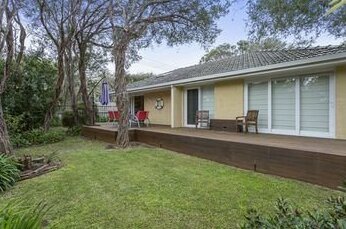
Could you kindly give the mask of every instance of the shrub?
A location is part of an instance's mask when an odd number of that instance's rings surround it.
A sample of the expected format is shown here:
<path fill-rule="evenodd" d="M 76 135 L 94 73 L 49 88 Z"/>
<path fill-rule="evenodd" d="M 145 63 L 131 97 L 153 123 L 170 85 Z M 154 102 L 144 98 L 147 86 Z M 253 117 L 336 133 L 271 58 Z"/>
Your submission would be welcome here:
<path fill-rule="evenodd" d="M 70 136 L 79 136 L 81 132 L 81 126 L 76 126 L 69 128 L 66 132 L 67 135 Z"/>
<path fill-rule="evenodd" d="M 280 198 L 276 203 L 275 207 L 275 211 L 273 215 L 267 216 L 260 215 L 257 211 L 253 209 L 249 210 L 246 216 L 246 222 L 240 227 L 244 229 L 261 228 L 267 229 L 276 228 L 320 228 L 324 229 L 341 228 L 339 229 L 346 228 L 346 201 L 344 197 L 330 197 L 327 202 L 329 206 L 329 208 L 323 211 L 310 211 L 304 212 L 294 207 L 285 200 Z"/>
<path fill-rule="evenodd" d="M 20 133 L 26 130 L 25 127 L 25 118 L 23 114 L 15 116 L 7 114 L 6 113 L 5 118 L 7 127 L 10 134 L 15 134 Z"/>
<path fill-rule="evenodd" d="M 62 122 L 59 116 L 54 116 L 52 120 L 51 121 L 51 127 L 58 127 L 62 126 Z"/>
<path fill-rule="evenodd" d="M 41 204 L 37 205 L 35 208 L 29 207 L 23 207 L 23 203 L 15 204 L 11 203 L 6 206 L 0 212 L 0 229 L 37 229 L 42 228 L 43 224 L 43 218 L 46 213 L 47 209 L 45 205 Z"/>
<path fill-rule="evenodd" d="M 14 146 L 19 147 L 23 147 L 27 146 L 36 145 L 46 144 L 58 142 L 64 140 L 66 134 L 64 130 L 62 129 L 54 128 L 56 129 L 52 129 L 47 132 L 46 132 L 42 129 L 36 129 L 22 133 L 14 135 L 11 136 L 11 141 Z"/>
<path fill-rule="evenodd" d="M 58 142 L 64 140 L 65 136 L 65 134 L 64 130 L 58 129 L 52 129 L 47 132 L 41 129 L 34 129 L 34 130 L 27 132 L 24 134 L 23 135 L 24 139 L 26 139 L 32 145 L 36 145 L 52 143 Z"/>
<path fill-rule="evenodd" d="M 96 122 L 108 122 L 108 117 L 102 116 L 98 116 L 96 120 L 98 121 Z"/>
<path fill-rule="evenodd" d="M 65 127 L 71 128 L 76 125 L 77 125 L 77 124 L 74 119 L 74 115 L 72 111 L 65 111 L 62 116 L 62 125 Z"/>
<path fill-rule="evenodd" d="M 22 116 L 23 118 L 20 123 L 22 127 L 21 131 L 27 131 L 40 127 L 44 121 L 46 112 L 50 105 L 52 96 L 54 95 L 54 90 L 57 73 L 56 63 L 53 61 L 44 57 L 39 54 L 30 54 L 23 57 L 21 64 L 21 71 L 14 71 L 12 75 L 9 78 L 6 85 L 6 92 L 2 97 L 3 106 L 5 114 L 13 116 Z M 3 64 L 0 68 L 1 73 L 3 70 Z"/>
<path fill-rule="evenodd" d="M 3 192 L 13 186 L 18 179 L 19 179 L 20 173 L 19 168 L 18 170 L 18 165 L 13 159 L 9 157 L 4 155 L 0 155 L 0 192 Z"/>

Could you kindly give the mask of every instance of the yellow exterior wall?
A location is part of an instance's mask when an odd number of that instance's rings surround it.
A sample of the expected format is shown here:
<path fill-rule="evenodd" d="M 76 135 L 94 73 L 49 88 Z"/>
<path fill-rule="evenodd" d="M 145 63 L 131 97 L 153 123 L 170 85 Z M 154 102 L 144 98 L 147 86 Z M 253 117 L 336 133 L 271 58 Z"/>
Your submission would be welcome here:
<path fill-rule="evenodd" d="M 145 111 L 149 111 L 149 118 L 152 124 L 167 125 L 171 125 L 171 91 L 166 91 L 162 92 L 157 92 L 149 93 L 144 95 L 144 107 Z M 159 110 L 158 111 L 155 107 L 156 99 L 159 99 L 157 98 L 162 98 L 164 102 L 164 106 L 163 109 Z"/>
<path fill-rule="evenodd" d="M 234 119 L 238 116 L 243 115 L 244 105 L 244 80 L 232 80 L 230 81 L 225 81 L 215 84 L 214 90 L 215 102 L 215 119 Z"/>
<path fill-rule="evenodd" d="M 344 67 L 338 67 L 336 70 L 336 138 L 342 139 L 346 139 L 346 66 L 342 66 Z"/>
<path fill-rule="evenodd" d="M 172 114 L 174 118 L 172 123 L 171 126 L 173 128 L 178 127 L 182 127 L 183 125 L 183 101 L 184 91 L 182 87 L 172 87 L 171 91 L 172 97 Z"/>

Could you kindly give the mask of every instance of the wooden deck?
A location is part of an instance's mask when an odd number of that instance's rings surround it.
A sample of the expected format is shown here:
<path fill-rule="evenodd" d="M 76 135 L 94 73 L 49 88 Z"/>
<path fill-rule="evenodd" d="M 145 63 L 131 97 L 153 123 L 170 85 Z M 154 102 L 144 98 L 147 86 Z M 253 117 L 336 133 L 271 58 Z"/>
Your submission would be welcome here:
<path fill-rule="evenodd" d="M 333 188 L 337 187 L 346 181 L 346 141 L 340 140 L 265 134 L 245 134 L 206 130 L 186 128 L 179 128 L 173 129 L 166 127 L 153 127 L 151 128 L 139 128 L 130 130 L 130 139 L 166 149 L 207 159 L 241 168 L 300 180 Z M 87 137 L 105 141 L 111 143 L 115 143 L 116 133 L 116 129 L 108 126 L 102 126 L 98 127 L 83 127 L 82 134 Z"/>

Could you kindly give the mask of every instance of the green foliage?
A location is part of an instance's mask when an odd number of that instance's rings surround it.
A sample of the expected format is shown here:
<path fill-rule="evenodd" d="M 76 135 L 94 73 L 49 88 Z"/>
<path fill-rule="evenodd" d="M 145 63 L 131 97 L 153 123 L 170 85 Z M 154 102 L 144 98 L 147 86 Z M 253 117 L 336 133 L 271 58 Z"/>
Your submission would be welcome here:
<path fill-rule="evenodd" d="M 286 43 L 278 39 L 274 38 L 265 38 L 265 39 L 258 41 L 252 41 L 242 40 L 238 41 L 236 45 L 231 45 L 227 43 L 222 44 L 212 49 L 208 52 L 201 58 L 200 63 L 203 63 L 218 60 L 227 58 L 241 54 L 244 54 L 245 52 L 254 51 L 260 51 L 285 48 L 287 45 Z"/>
<path fill-rule="evenodd" d="M 0 192 L 3 192 L 12 187 L 19 178 L 19 176 L 20 172 L 18 168 L 18 164 L 10 157 L 4 155 L 0 155 Z"/>
<path fill-rule="evenodd" d="M 11 141 L 14 146 L 18 148 L 19 147 L 24 147 L 33 145 L 37 145 L 53 143 L 61 141 L 65 139 L 65 135 L 66 135 L 65 131 L 62 129 L 57 128 L 53 128 L 46 132 L 42 129 L 38 128 L 40 129 L 35 129 L 18 134 L 12 135 L 11 137 Z"/>
<path fill-rule="evenodd" d="M 97 122 L 108 122 L 108 117 L 103 116 L 99 116 L 96 118 Z"/>
<path fill-rule="evenodd" d="M 46 112 L 54 91 L 54 85 L 57 73 L 55 64 L 51 60 L 43 59 L 38 56 L 30 55 L 24 58 L 21 66 L 21 70 L 13 73 L 7 82 L 6 90 L 3 99 L 3 104 L 6 121 L 16 126 L 10 127 L 9 130 L 10 134 L 31 130 L 31 129 L 38 128 L 44 123 L 44 117 Z"/>
<path fill-rule="evenodd" d="M 62 116 L 62 123 L 63 127 L 66 127 L 71 128 L 76 125 L 78 124 L 75 122 L 74 115 L 72 111 L 65 111 Z"/>
<path fill-rule="evenodd" d="M 329 1 L 313 0 L 249 0 L 247 6 L 248 6 L 247 13 L 248 11 L 250 29 L 249 34 L 258 38 L 272 36 L 280 36 L 285 38 L 291 36 L 300 41 L 310 41 L 322 34 L 326 32 L 335 37 L 342 38 L 346 37 L 346 10 L 342 7 L 338 8 L 331 14 L 326 15 L 327 11 L 330 10 Z"/>
<path fill-rule="evenodd" d="M 237 47 L 234 45 L 231 46 L 230 44 L 224 43 L 212 49 L 201 58 L 200 63 L 203 63 L 227 58 L 233 56 L 237 55 L 238 53 Z"/>
<path fill-rule="evenodd" d="M 58 116 L 54 116 L 52 120 L 51 121 L 51 127 L 58 127 L 62 126 L 62 122 L 60 118 Z"/>
<path fill-rule="evenodd" d="M 34 129 L 34 130 L 24 133 L 23 137 L 29 141 L 31 145 L 36 145 L 53 143 L 61 141 L 65 138 L 65 134 L 64 130 L 60 129 L 53 129 L 46 132 L 42 129 Z"/>
<path fill-rule="evenodd" d="M 266 229 L 285 228 L 299 228 L 303 229 L 308 228 L 322 228 L 320 229 L 346 228 L 346 201 L 344 197 L 332 197 L 327 200 L 329 208 L 323 211 L 308 211 L 304 212 L 294 207 L 285 200 L 281 198 L 276 202 L 275 209 L 275 214 L 268 216 L 263 216 L 253 209 L 249 210 L 245 218 L 246 222 L 240 227 L 244 229 L 262 228 Z"/>
<path fill-rule="evenodd" d="M 11 203 L 6 206 L 0 211 L 0 229 L 38 229 L 42 228 L 43 224 L 43 218 L 47 211 L 46 205 L 40 204 L 35 207 L 23 207 L 23 203 Z"/>
<path fill-rule="evenodd" d="M 154 77 L 155 75 L 152 73 L 138 73 L 134 74 L 127 74 L 126 77 L 128 83 L 132 83 L 146 79 L 150 77 Z"/>
<path fill-rule="evenodd" d="M 9 114 L 5 114 L 5 118 L 8 130 L 11 136 L 12 135 L 18 134 L 20 133 L 26 128 L 25 125 L 25 118 L 24 114 L 19 115 L 15 116 Z"/>
<path fill-rule="evenodd" d="M 69 128 L 66 133 L 68 136 L 79 136 L 81 132 L 81 126 L 74 126 L 70 128 Z"/>

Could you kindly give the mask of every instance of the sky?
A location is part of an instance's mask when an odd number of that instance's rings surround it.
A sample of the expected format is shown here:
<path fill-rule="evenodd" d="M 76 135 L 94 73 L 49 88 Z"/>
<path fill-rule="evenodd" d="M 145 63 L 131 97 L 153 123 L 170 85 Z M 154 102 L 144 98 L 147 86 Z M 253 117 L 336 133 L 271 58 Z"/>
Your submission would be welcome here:
<path fill-rule="evenodd" d="M 206 52 L 199 44 L 193 43 L 194 44 L 189 44 L 172 47 L 169 47 L 163 44 L 161 45 L 154 45 L 139 52 L 143 59 L 131 65 L 131 67 L 127 70 L 131 73 L 150 73 L 158 74 L 170 71 L 182 67 L 198 64 L 200 59 Z M 246 40 L 248 33 L 246 26 L 247 13 L 246 13 L 245 4 L 240 3 L 232 6 L 228 15 L 222 18 L 218 21 L 218 25 L 222 32 L 211 47 L 214 47 L 220 44 L 225 43 L 234 44 L 240 40 Z M 327 35 L 323 35 L 317 39 L 315 45 L 333 45 L 340 44 L 341 41 Z"/>

